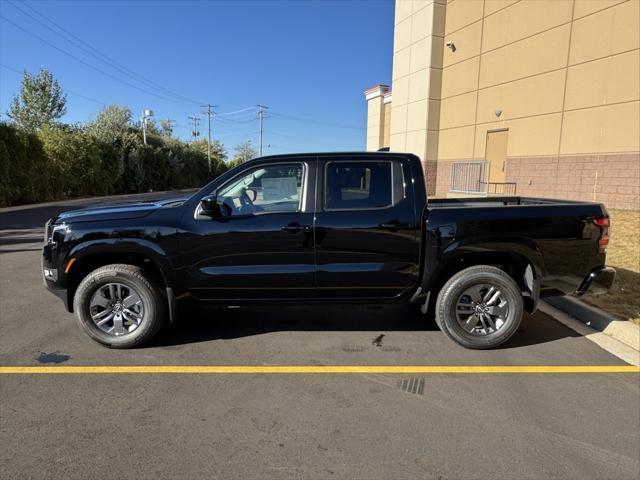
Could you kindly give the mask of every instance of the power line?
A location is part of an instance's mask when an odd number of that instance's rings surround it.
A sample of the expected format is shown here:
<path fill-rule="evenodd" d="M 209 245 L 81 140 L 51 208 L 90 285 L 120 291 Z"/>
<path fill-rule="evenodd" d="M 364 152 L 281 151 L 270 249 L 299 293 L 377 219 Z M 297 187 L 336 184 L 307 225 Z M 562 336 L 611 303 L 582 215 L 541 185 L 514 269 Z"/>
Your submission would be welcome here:
<path fill-rule="evenodd" d="M 340 124 L 328 122 L 321 121 L 313 119 L 284 114 L 276 112 L 272 112 L 272 115 L 275 116 L 293 120 L 304 122 L 312 123 L 325 126 L 340 128 L 351 129 L 366 130 L 366 127 L 351 125 Z"/>
<path fill-rule="evenodd" d="M 194 100 L 176 93 L 151 80 L 148 79 L 114 60 L 102 52 L 67 30 L 63 27 L 30 5 L 24 2 L 21 4 L 54 26 L 66 35 L 63 35 L 26 11 L 16 4 L 8 1 L 11 6 L 76 47 L 87 53 L 98 60 L 118 70 L 125 75 L 135 81 L 141 82 L 154 89 L 163 91 L 168 94 L 184 102 L 193 103 L 201 103 Z M 67 38 L 71 36 L 74 40 Z M 81 46 L 84 45 L 89 48 Z"/>
<path fill-rule="evenodd" d="M 217 133 L 213 136 L 220 137 L 230 136 L 247 135 L 255 135 L 259 134 L 259 131 L 246 131 L 242 132 L 229 132 Z"/>
<path fill-rule="evenodd" d="M 170 102 L 176 103 L 187 104 L 183 102 L 166 97 L 149 91 L 130 83 L 111 74 L 87 62 L 59 47 L 58 47 L 45 39 L 24 28 L 12 21 L 1 15 L 0 14 L 0 19 L 12 25 L 16 28 L 46 44 L 58 51 L 64 54 L 90 68 L 99 72 L 108 77 L 142 92 Z"/>
<path fill-rule="evenodd" d="M 245 120 L 237 120 L 229 118 L 219 118 L 219 120 L 220 120 L 227 123 L 244 124 L 255 122 L 254 121 L 258 118 L 254 116 L 252 118 Z"/>
<path fill-rule="evenodd" d="M 228 112 L 217 113 L 217 117 L 222 117 L 229 116 L 244 112 L 253 112 L 255 107 L 247 107 L 242 109 L 234 111 Z"/>
<path fill-rule="evenodd" d="M 101 105 L 106 106 L 104 102 L 77 92 L 64 88 L 64 93 L 79 97 L 89 101 L 91 101 Z M 22 75 L 24 72 L 4 64 L 0 63 L 0 66 L 6 69 Z"/>
<path fill-rule="evenodd" d="M 297 140 L 305 142 L 314 143 L 330 146 L 338 148 L 353 149 L 353 145 L 349 146 L 345 144 L 339 144 L 331 142 L 319 141 L 315 139 L 305 138 L 292 135 L 275 132 L 270 130 L 269 133 L 276 136 Z"/>

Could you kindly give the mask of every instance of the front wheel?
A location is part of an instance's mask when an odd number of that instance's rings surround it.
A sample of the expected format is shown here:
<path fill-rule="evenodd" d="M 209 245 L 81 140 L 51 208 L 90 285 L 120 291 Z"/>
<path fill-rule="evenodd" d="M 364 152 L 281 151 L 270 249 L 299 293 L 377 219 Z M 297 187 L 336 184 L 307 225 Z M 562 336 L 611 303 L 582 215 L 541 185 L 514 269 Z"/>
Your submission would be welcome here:
<path fill-rule="evenodd" d="M 162 326 L 166 311 L 166 303 L 160 290 L 152 280 L 140 267 L 124 264 L 113 264 L 96 269 L 85 277 L 77 288 L 74 299 L 74 307 L 79 323 L 87 334 L 96 341 L 113 348 L 129 348 L 141 345 L 155 336 Z"/>
<path fill-rule="evenodd" d="M 436 305 L 436 321 L 441 330 L 450 338 L 464 347 L 474 349 L 487 349 L 496 347 L 506 341 L 517 331 L 523 316 L 523 301 L 521 292 L 514 280 L 504 270 L 488 265 L 479 265 L 464 269 L 451 277 L 439 292 Z"/>

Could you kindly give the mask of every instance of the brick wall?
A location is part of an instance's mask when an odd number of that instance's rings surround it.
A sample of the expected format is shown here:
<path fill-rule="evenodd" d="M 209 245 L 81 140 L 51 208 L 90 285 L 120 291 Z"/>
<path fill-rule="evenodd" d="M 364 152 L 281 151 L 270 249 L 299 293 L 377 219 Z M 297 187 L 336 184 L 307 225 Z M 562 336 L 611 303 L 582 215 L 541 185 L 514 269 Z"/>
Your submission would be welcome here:
<path fill-rule="evenodd" d="M 438 161 L 438 175 L 436 179 L 435 193 L 435 197 L 442 198 L 446 198 L 448 195 L 450 184 L 451 167 L 452 161 Z"/>
<path fill-rule="evenodd" d="M 506 166 L 506 181 L 517 183 L 517 195 L 528 196 L 538 196 L 555 198 L 603 202 L 607 207 L 622 209 L 640 209 L 640 153 L 630 153 L 628 154 L 612 154 L 547 157 L 530 157 L 508 158 Z"/>
<path fill-rule="evenodd" d="M 532 196 L 563 199 L 603 202 L 608 208 L 639 210 L 640 206 L 640 153 L 580 155 L 576 156 L 509 157 L 506 163 L 505 182 L 516 182 L 516 194 L 520 196 Z M 440 161 L 436 162 L 424 162 L 423 166 L 428 173 L 426 178 L 428 194 L 433 197 L 445 198 L 456 194 L 449 194 L 450 177 L 452 161 Z"/>
<path fill-rule="evenodd" d="M 424 174 L 425 182 L 425 186 L 428 196 L 434 196 L 436 191 L 436 186 L 438 170 L 438 165 L 436 161 L 423 161 L 422 164 Z"/>

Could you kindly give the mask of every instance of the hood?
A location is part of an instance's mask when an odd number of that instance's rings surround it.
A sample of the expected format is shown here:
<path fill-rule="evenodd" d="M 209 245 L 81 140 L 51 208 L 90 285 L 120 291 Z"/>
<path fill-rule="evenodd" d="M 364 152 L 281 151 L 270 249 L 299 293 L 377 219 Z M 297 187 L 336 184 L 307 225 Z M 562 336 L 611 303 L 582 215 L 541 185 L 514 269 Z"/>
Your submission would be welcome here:
<path fill-rule="evenodd" d="M 181 197 L 149 202 L 143 202 L 112 204 L 103 205 L 68 211 L 60 213 L 56 219 L 56 223 L 72 223 L 98 221 L 144 218 L 159 209 L 178 206 L 183 204 L 186 199 Z"/>

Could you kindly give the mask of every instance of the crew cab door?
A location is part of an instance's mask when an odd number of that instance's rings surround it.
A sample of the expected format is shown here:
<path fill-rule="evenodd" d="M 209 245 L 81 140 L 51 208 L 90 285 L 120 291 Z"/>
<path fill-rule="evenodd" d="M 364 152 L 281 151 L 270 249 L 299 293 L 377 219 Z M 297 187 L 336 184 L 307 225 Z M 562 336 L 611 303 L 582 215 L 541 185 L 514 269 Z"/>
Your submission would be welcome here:
<path fill-rule="evenodd" d="M 354 298 L 358 297 L 387 298 L 397 296 L 417 282 L 419 269 L 420 227 L 415 210 L 411 170 L 408 160 L 395 156 L 361 159 L 351 156 L 337 156 L 319 160 L 318 171 L 321 187 L 316 198 L 316 237 L 317 281 L 320 294 L 327 297 Z"/>
<path fill-rule="evenodd" d="M 224 216 L 210 218 L 199 214 L 197 210 L 185 213 L 179 242 L 183 277 L 189 291 L 199 299 L 252 299 L 305 296 L 315 288 L 315 262 L 313 242 L 313 199 L 315 195 L 315 158 L 288 158 L 278 161 L 271 160 L 252 165 L 239 172 L 216 189 L 216 199 Z"/>

